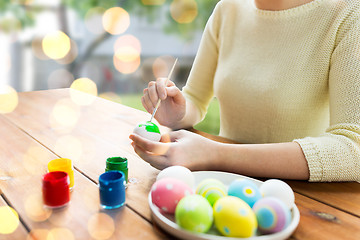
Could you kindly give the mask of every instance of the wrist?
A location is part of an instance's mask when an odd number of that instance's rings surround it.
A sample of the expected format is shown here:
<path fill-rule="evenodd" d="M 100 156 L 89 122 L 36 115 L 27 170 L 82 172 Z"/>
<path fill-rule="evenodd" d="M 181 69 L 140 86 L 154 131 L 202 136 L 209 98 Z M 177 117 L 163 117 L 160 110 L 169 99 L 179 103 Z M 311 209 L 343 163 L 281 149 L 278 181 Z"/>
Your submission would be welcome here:
<path fill-rule="evenodd" d="M 209 152 L 205 153 L 208 157 L 208 164 L 207 170 L 222 170 L 227 161 L 226 152 L 226 144 L 210 140 L 213 144 L 209 147 Z"/>

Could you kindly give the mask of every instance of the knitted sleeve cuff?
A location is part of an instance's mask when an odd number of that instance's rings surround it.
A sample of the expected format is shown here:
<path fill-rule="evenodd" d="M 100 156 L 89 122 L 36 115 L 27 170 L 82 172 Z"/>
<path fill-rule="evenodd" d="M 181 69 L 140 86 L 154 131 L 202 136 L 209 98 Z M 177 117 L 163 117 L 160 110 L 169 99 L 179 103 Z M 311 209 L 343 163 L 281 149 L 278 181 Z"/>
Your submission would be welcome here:
<path fill-rule="evenodd" d="M 302 149 L 304 154 L 307 161 L 308 166 L 310 175 L 309 181 L 313 182 L 317 182 L 322 181 L 323 177 L 323 168 L 322 166 L 320 154 L 316 147 L 314 143 L 307 141 L 304 139 L 295 139 L 293 141 L 298 143 Z"/>

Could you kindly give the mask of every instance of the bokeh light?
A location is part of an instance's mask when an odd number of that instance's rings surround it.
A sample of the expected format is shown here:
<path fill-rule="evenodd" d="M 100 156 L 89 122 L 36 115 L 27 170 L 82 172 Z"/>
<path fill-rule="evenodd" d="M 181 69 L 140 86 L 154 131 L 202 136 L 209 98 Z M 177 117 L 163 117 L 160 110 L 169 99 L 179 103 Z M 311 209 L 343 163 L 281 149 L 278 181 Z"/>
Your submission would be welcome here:
<path fill-rule="evenodd" d="M 94 34 L 100 34 L 104 32 L 105 31 L 102 24 L 102 17 L 105 11 L 105 9 L 101 7 L 95 7 L 88 10 L 85 16 L 84 22 L 86 27 L 88 30 L 89 31 Z"/>
<path fill-rule="evenodd" d="M 67 127 L 74 127 L 77 122 L 80 116 L 80 111 L 78 106 L 73 102 L 69 99 L 60 99 L 55 105 L 52 111 L 51 115 L 60 126 Z"/>
<path fill-rule="evenodd" d="M 38 59 L 43 60 L 48 60 L 49 58 L 45 53 L 43 49 L 42 44 L 43 37 L 37 37 L 39 36 L 35 37 L 34 37 L 31 43 L 33 53 Z"/>
<path fill-rule="evenodd" d="M 35 175 L 39 173 L 39 161 L 46 159 L 50 159 L 50 152 L 48 151 L 44 151 L 44 148 L 37 145 L 33 145 L 28 148 L 26 152 L 23 156 L 23 160 L 22 164 L 26 170 L 26 171 L 32 175 Z M 45 169 L 44 169 L 46 172 L 46 167 Z"/>
<path fill-rule="evenodd" d="M 130 17 L 127 11 L 120 7 L 112 7 L 114 8 L 107 9 L 103 15 L 102 21 L 103 27 L 107 32 L 113 35 L 121 34 L 125 32 L 128 28 L 130 24 Z"/>
<path fill-rule="evenodd" d="M 17 212 L 12 208 L 8 206 L 0 206 L 0 234 L 10 234 L 14 232 L 17 228 L 19 224 L 19 217 Z"/>
<path fill-rule="evenodd" d="M 114 54 L 113 63 L 114 61 L 114 66 L 118 72 L 125 74 L 129 74 L 134 72 L 139 68 L 140 64 L 140 57 L 134 60 L 135 61 L 128 62 L 122 61 L 115 55 Z"/>
<path fill-rule="evenodd" d="M 46 220 L 51 216 L 52 212 L 52 210 L 48 208 L 45 208 L 43 205 L 42 195 L 41 194 L 33 193 L 35 194 L 30 194 L 25 200 L 24 207 L 25 205 L 25 211 L 28 217 L 33 221 L 38 222 L 42 222 Z"/>
<path fill-rule="evenodd" d="M 50 58 L 55 60 L 63 58 L 67 55 L 70 50 L 71 46 L 70 38 L 64 33 L 61 31 L 56 31 L 51 33 L 50 33 L 45 36 L 42 41 L 42 45 L 44 53 Z"/>
<path fill-rule="evenodd" d="M 55 152 L 63 157 L 67 157 L 69 158 L 75 163 L 79 162 L 83 153 L 83 149 L 81 141 L 75 137 L 70 135 L 66 135 L 57 139 L 56 143 L 55 144 Z"/>
<path fill-rule="evenodd" d="M 29 233 L 26 240 L 47 240 L 48 234 L 49 234 L 49 230 L 45 229 L 32 229 Z"/>
<path fill-rule="evenodd" d="M 121 103 L 121 99 L 120 95 L 117 94 L 113 92 L 104 92 L 100 94 L 99 93 L 99 97 L 107 100 L 119 103 Z"/>
<path fill-rule="evenodd" d="M 120 72 L 124 74 L 127 74 L 135 72 L 138 68 L 140 64 L 141 43 L 140 42 L 135 36 L 131 35 L 126 35 L 119 37 L 116 41 L 114 45 L 114 50 L 115 54 L 113 59 L 115 68 Z"/>
<path fill-rule="evenodd" d="M 18 104 L 18 95 L 15 89 L 7 85 L 0 85 L 0 114 L 7 113 L 14 111 Z"/>
<path fill-rule="evenodd" d="M 53 230 L 52 228 L 48 234 L 47 239 L 48 240 L 64 240 L 62 239 L 70 240 L 74 240 L 75 238 L 73 232 L 66 228 L 53 228 Z"/>
<path fill-rule="evenodd" d="M 171 56 L 162 56 L 157 58 L 156 58 L 152 65 L 153 74 L 155 77 L 156 78 L 163 77 L 167 77 L 167 76 L 169 73 L 175 60 L 175 58 Z M 175 75 L 174 73 L 173 76 Z"/>
<path fill-rule="evenodd" d="M 114 233 L 115 229 L 115 225 L 113 220 L 111 217 L 104 213 L 95 213 L 88 221 L 88 230 L 91 236 L 96 239 L 98 240 L 107 239 L 111 237 Z"/>
<path fill-rule="evenodd" d="M 139 55 L 140 55 L 141 49 L 141 44 L 139 40 L 135 36 L 128 34 L 117 38 L 117 39 L 114 45 L 114 51 L 115 53 L 124 48 L 131 48 L 136 54 L 135 58 L 136 57 Z M 130 59 L 126 61 L 132 61 L 134 57 L 134 56 L 129 55 Z M 118 52 L 121 53 L 121 52 L 122 51 Z"/>
<path fill-rule="evenodd" d="M 70 39 L 70 49 L 66 55 L 62 58 L 56 60 L 58 63 L 63 64 L 69 64 L 71 63 L 77 58 L 78 54 L 78 48 L 76 42 Z"/>
<path fill-rule="evenodd" d="M 165 3 L 165 0 L 141 0 L 141 2 L 145 5 L 151 5 L 149 6 L 157 5 L 161 5 Z"/>
<path fill-rule="evenodd" d="M 68 224 L 72 219 L 73 221 L 73 216 L 70 211 L 64 211 L 60 213 L 62 214 L 56 213 L 58 214 L 53 214 L 49 217 L 47 221 L 48 221 L 55 226 L 60 226 L 58 227 L 64 226 L 68 226 Z"/>
<path fill-rule="evenodd" d="M 198 8 L 197 4 L 195 0 L 175 0 L 171 3 L 170 8 L 170 12 L 173 19 L 177 22 L 182 24 L 186 23 L 190 23 L 197 17 L 198 13 Z"/>
<path fill-rule="evenodd" d="M 97 95 L 97 87 L 95 83 L 91 79 L 87 78 L 79 78 L 72 83 L 70 87 L 70 95 L 73 102 L 79 105 L 88 105 L 92 104 L 95 100 Z"/>
<path fill-rule="evenodd" d="M 74 81 L 74 77 L 73 76 L 68 70 L 64 69 L 57 69 L 50 74 L 48 80 L 48 89 L 65 88 L 66 88 L 70 87 L 72 82 Z"/>
<path fill-rule="evenodd" d="M 115 57 L 121 61 L 124 62 L 132 62 L 136 60 L 140 57 L 140 53 L 134 47 L 130 46 L 124 46 L 122 47 L 117 49 L 117 50 L 115 53 Z"/>

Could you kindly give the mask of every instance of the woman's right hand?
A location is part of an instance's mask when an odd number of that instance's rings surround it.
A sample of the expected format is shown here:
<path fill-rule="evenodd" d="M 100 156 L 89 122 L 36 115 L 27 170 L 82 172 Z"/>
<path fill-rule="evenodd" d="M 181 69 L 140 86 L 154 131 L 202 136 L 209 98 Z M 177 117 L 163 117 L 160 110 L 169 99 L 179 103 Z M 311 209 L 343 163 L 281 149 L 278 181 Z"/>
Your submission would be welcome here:
<path fill-rule="evenodd" d="M 147 111 L 152 114 L 159 99 L 161 99 L 161 102 L 154 117 L 162 125 L 167 126 L 171 128 L 175 128 L 185 115 L 186 111 L 186 102 L 185 98 L 179 88 L 177 88 L 173 82 L 168 79 L 167 84 L 165 87 L 166 78 L 159 78 L 155 81 L 149 82 L 148 87 L 144 89 L 142 99 L 141 97 L 142 104 Z"/>

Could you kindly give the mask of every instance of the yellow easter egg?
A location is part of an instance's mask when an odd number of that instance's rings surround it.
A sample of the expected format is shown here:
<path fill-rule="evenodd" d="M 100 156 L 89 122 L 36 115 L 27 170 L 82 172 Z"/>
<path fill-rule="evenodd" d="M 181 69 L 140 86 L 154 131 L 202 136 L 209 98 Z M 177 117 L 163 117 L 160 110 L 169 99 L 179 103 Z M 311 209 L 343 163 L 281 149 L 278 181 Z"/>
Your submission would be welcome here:
<path fill-rule="evenodd" d="M 248 204 L 239 198 L 231 196 L 225 196 L 227 197 L 220 198 L 215 204 L 213 208 L 214 214 L 214 219 L 215 225 L 219 232 L 225 236 L 230 237 L 250 237 L 254 235 L 256 231 L 257 227 L 257 222 L 256 217 L 253 211 Z"/>

